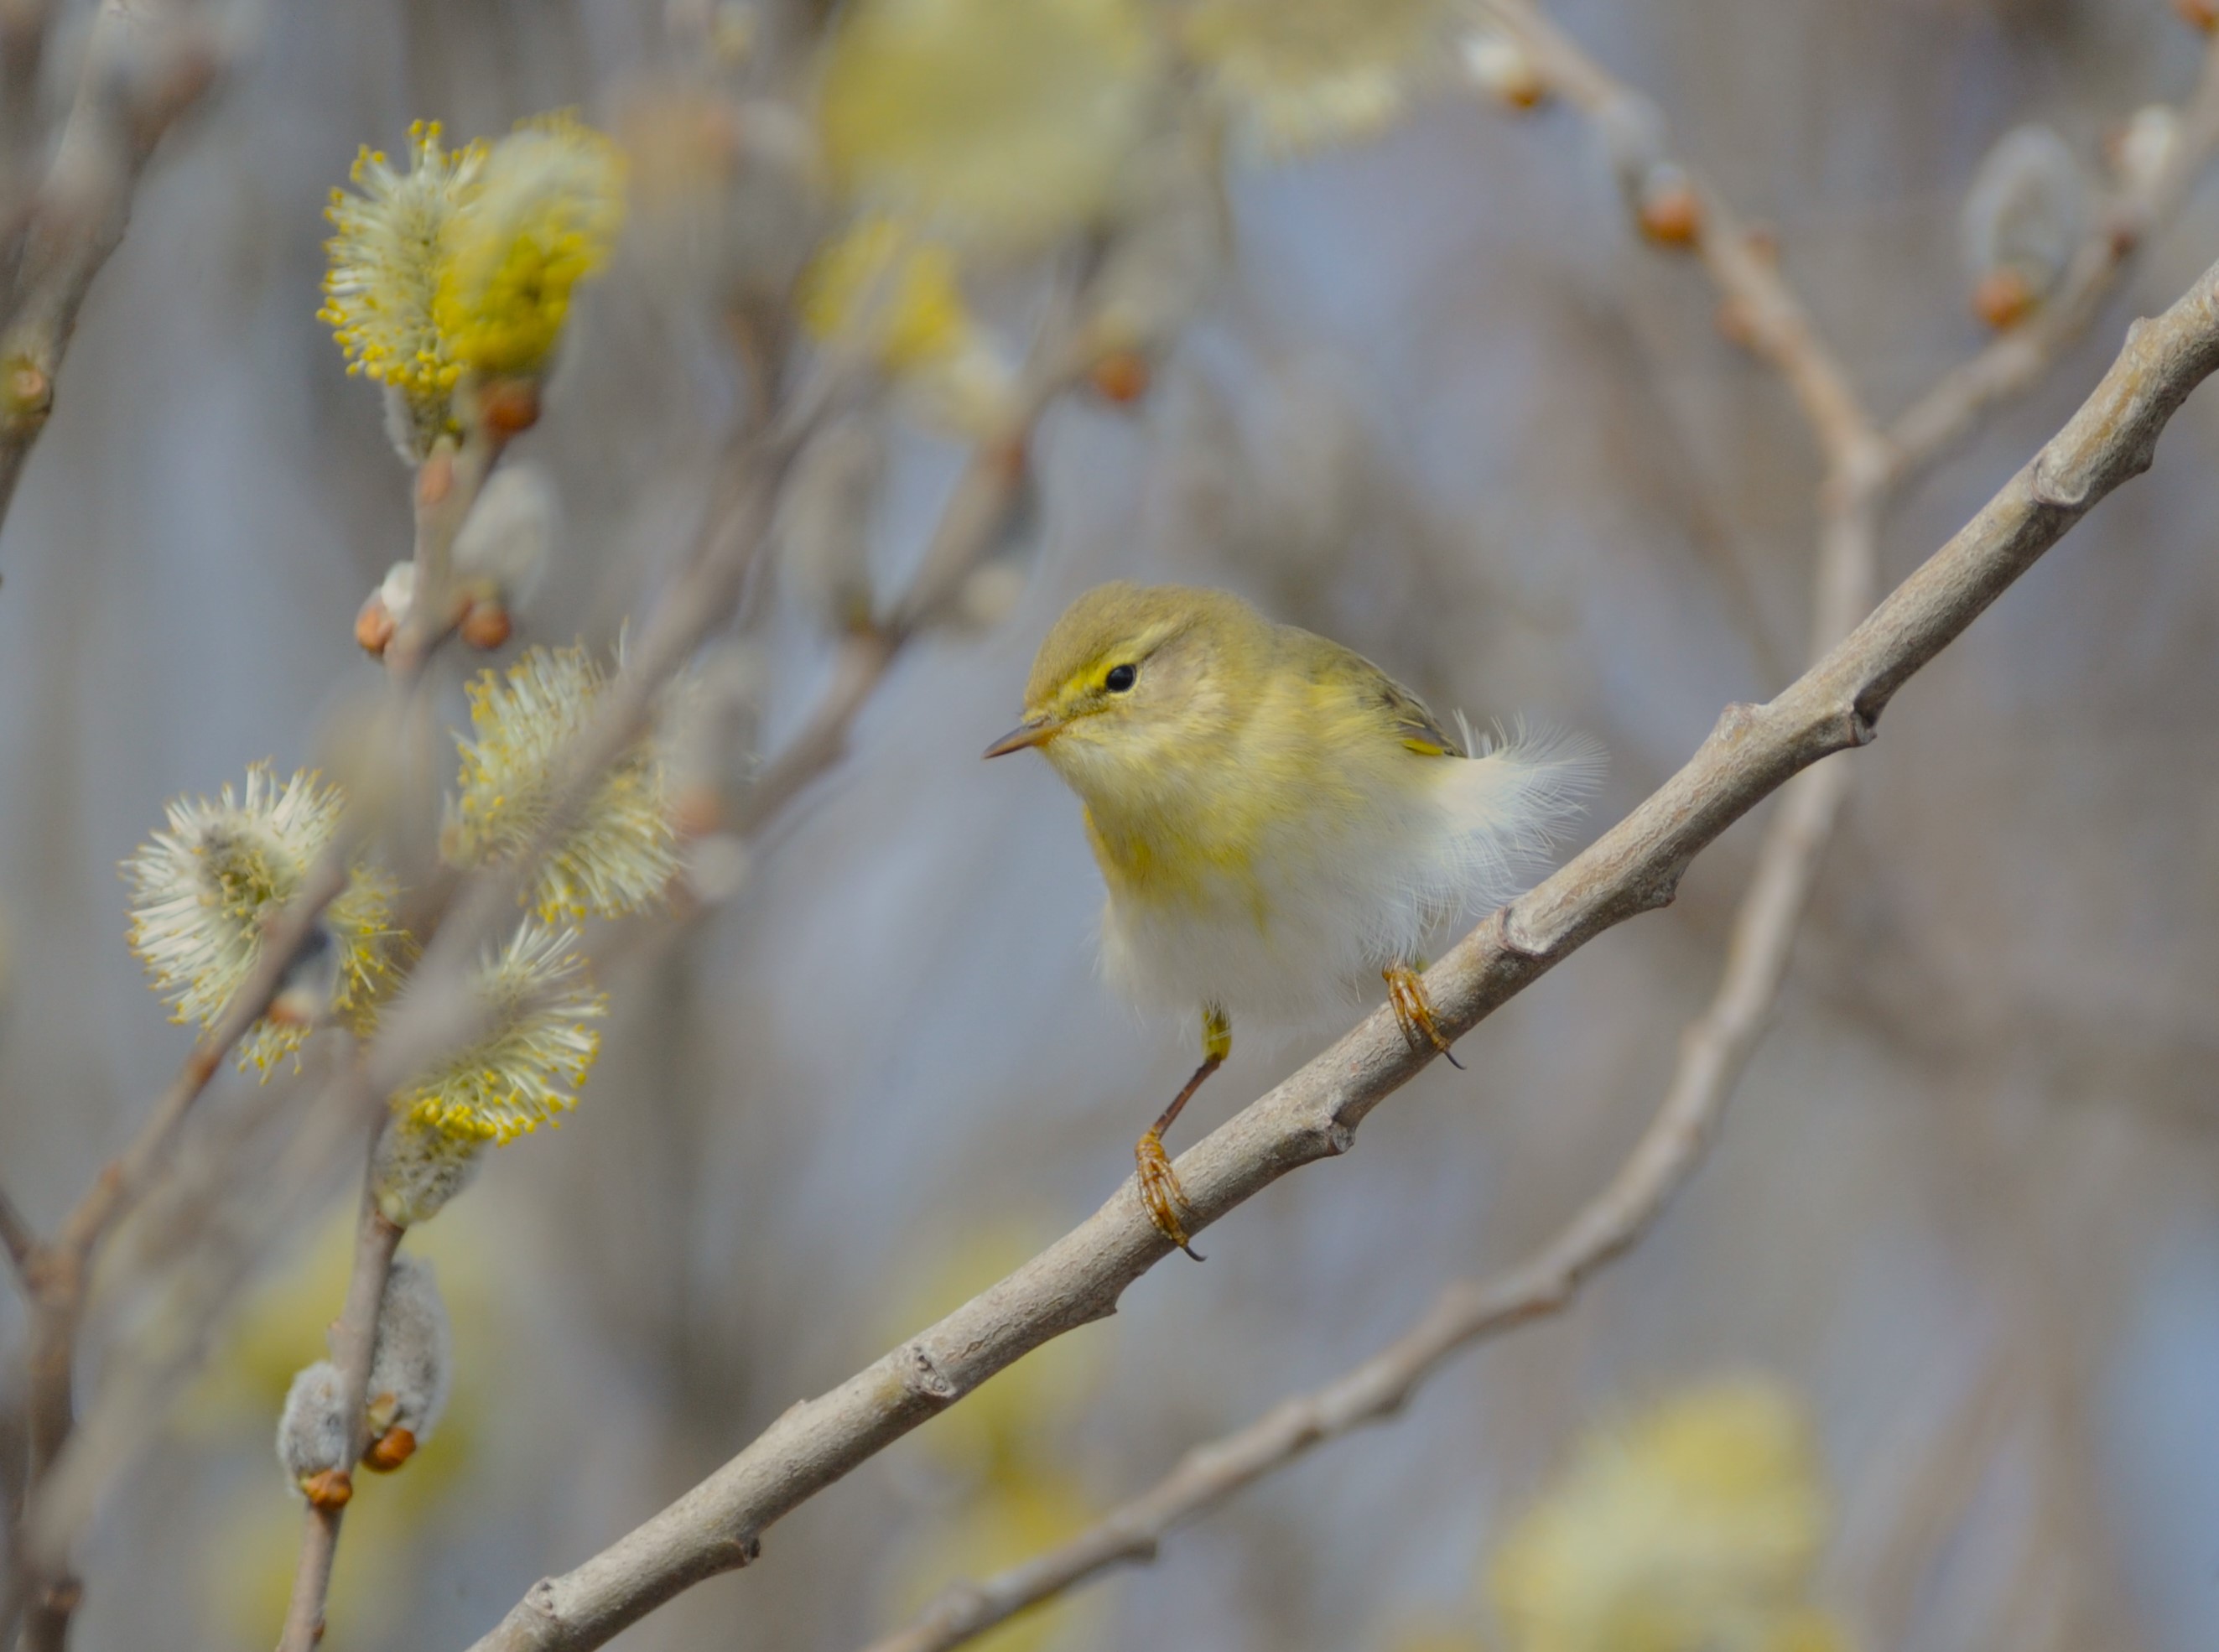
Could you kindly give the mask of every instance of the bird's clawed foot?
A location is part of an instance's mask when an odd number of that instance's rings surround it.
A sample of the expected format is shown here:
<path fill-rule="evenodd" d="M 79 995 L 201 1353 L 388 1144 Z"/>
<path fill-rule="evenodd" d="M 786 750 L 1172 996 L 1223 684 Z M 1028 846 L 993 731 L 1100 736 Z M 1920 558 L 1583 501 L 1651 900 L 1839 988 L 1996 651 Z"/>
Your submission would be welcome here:
<path fill-rule="evenodd" d="M 1396 964 L 1383 968 L 1382 974 L 1389 991 L 1389 1003 L 1404 1036 L 1414 1048 L 1427 1043 L 1461 1071 L 1464 1065 L 1455 1057 L 1450 1043 L 1439 1031 L 1430 999 L 1420 974 L 1407 965 Z"/>
<path fill-rule="evenodd" d="M 1141 1138 L 1134 1149 L 1140 1196 L 1156 1228 L 1172 1243 L 1197 1262 L 1203 1258 L 1191 1248 L 1181 1214 L 1192 1215 L 1193 1208 L 1178 1181 L 1164 1147 L 1159 1132 L 1153 1129 Z"/>

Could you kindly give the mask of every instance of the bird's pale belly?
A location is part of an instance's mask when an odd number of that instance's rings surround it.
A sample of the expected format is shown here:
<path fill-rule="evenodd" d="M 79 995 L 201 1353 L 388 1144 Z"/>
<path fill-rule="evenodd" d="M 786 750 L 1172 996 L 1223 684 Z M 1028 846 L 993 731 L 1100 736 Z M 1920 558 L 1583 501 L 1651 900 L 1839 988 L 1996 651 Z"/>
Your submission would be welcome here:
<path fill-rule="evenodd" d="M 1111 877 L 1103 918 L 1104 970 L 1122 990 L 1143 1004 L 1190 1012 L 1198 1004 L 1212 1004 L 1239 1016 L 1284 1020 L 1353 998 L 1384 963 L 1412 954 L 1427 924 L 1402 880 L 1383 874 L 1380 857 L 1337 855 L 1328 862 L 1280 867 L 1268 879 L 1249 869 L 1212 871 L 1161 897 Z"/>

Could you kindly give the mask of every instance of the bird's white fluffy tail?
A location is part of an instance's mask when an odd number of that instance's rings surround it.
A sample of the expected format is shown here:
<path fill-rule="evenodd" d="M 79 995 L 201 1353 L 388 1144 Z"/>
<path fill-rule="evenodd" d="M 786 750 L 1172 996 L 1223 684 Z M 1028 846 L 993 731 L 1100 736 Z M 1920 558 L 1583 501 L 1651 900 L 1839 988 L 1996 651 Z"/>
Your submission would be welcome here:
<path fill-rule="evenodd" d="M 1523 890 L 1581 813 L 1603 774 L 1603 749 L 1587 736 L 1533 727 L 1519 719 L 1478 736 L 1460 713 L 1457 721 L 1470 757 L 1446 778 L 1442 801 L 1450 818 L 1454 896 L 1446 904 L 1469 913 L 1489 910 Z"/>

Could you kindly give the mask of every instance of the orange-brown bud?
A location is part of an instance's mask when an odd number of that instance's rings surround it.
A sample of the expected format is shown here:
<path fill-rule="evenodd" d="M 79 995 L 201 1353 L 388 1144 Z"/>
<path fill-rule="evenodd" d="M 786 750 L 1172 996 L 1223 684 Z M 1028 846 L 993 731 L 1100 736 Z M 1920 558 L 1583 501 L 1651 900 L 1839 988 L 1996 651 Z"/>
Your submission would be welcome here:
<path fill-rule="evenodd" d="M 2212 0 L 2173 0 L 2174 9 L 2182 19 L 2192 27 L 2206 34 L 2219 30 L 2219 3 Z"/>
<path fill-rule="evenodd" d="M 1677 247 L 1690 246 L 1699 239 L 1702 230 L 1702 203 L 1690 180 L 1676 167 L 1666 165 L 1653 169 L 1641 188 L 1637 213 L 1639 227 L 1646 237 L 1658 245 Z"/>
<path fill-rule="evenodd" d="M 380 592 L 373 591 L 358 612 L 354 626 L 355 640 L 372 657 L 382 657 L 395 635 L 398 627 Z"/>
<path fill-rule="evenodd" d="M 388 1429 L 368 1447 L 363 1457 L 364 1465 L 377 1473 L 390 1473 L 398 1469 L 413 1455 L 416 1449 L 416 1436 L 407 1428 L 396 1426 Z"/>
<path fill-rule="evenodd" d="M 311 1506 L 321 1512 L 330 1512 L 345 1507 L 351 1499 L 352 1491 L 351 1474 L 344 1469 L 328 1469 L 311 1476 L 301 1482 L 301 1488 Z"/>
<path fill-rule="evenodd" d="M 478 599 L 468 602 L 459 623 L 459 632 L 466 644 L 483 651 L 494 651 L 507 643 L 513 633 L 513 621 L 505 606 L 494 599 Z"/>
<path fill-rule="evenodd" d="M 503 379 L 488 383 L 481 389 L 479 396 L 479 415 L 487 429 L 505 438 L 520 433 L 537 423 L 541 411 L 538 382 L 525 379 Z"/>
<path fill-rule="evenodd" d="M 1977 316 L 1989 326 L 1998 331 L 2007 330 L 2023 321 L 2036 306 L 2038 297 L 2024 276 L 2013 269 L 1998 269 L 1992 270 L 1977 283 L 1971 296 L 1971 307 Z"/>
<path fill-rule="evenodd" d="M 1112 403 L 1124 407 L 1137 401 L 1147 393 L 1152 382 L 1153 369 L 1147 357 L 1136 350 L 1119 349 L 1105 352 L 1094 362 L 1089 376 L 1096 392 Z"/>

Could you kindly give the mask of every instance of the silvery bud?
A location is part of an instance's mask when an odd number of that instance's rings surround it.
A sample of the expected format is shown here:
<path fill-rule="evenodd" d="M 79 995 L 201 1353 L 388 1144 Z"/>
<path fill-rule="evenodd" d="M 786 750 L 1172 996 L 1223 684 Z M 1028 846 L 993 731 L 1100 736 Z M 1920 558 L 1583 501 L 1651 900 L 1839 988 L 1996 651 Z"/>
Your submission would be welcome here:
<path fill-rule="evenodd" d="M 395 1118 L 378 1142 L 371 1191 L 382 1214 L 398 1226 L 407 1227 L 427 1221 L 474 1179 L 483 1161 L 485 1143 L 475 1137 L 450 1132 L 402 1118 Z"/>
<path fill-rule="evenodd" d="M 294 1378 L 284 1401 L 276 1439 L 277 1454 L 290 1483 L 305 1490 L 320 1475 L 347 1469 L 349 1432 L 343 1412 L 339 1369 L 329 1361 L 320 1361 L 301 1370 Z"/>
<path fill-rule="evenodd" d="M 485 484 L 456 537 L 451 554 L 455 579 L 474 596 L 490 596 L 511 612 L 528 601 L 542 577 L 550 553 L 557 508 L 553 491 L 543 472 L 529 464 L 511 464 L 496 470 Z"/>
<path fill-rule="evenodd" d="M 452 1379 L 451 1329 L 430 1263 L 406 1254 L 395 1258 L 380 1307 L 365 1400 L 374 1443 L 364 1458 L 370 1467 L 382 1470 L 395 1467 L 432 1433 L 446 1406 Z"/>
<path fill-rule="evenodd" d="M 1973 284 L 1973 307 L 1983 319 L 1998 328 L 2013 325 L 2053 293 L 2090 226 L 2093 212 L 2089 181 L 2075 154 L 2054 132 L 2042 125 L 2025 125 L 2007 133 L 1991 150 L 1975 173 L 1960 214 L 1961 250 L 1967 276 Z"/>

